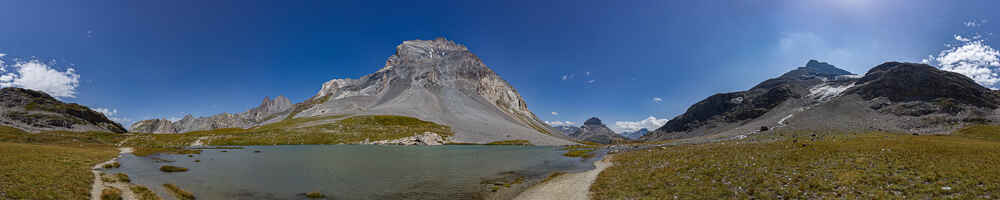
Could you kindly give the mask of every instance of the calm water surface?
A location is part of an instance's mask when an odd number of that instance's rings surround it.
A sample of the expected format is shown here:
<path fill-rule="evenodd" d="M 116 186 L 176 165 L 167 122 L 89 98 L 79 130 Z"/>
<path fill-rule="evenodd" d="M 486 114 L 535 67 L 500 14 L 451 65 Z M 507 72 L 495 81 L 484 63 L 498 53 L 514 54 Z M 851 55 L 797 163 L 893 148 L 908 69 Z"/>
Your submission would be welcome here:
<path fill-rule="evenodd" d="M 145 157 L 126 155 L 118 160 L 123 166 L 111 173 L 123 172 L 132 177 L 133 183 L 144 185 L 166 198 L 174 198 L 161 187 L 165 183 L 171 183 L 193 193 L 200 199 L 304 199 L 303 193 L 317 191 L 333 199 L 480 199 L 481 181 L 509 172 L 530 176 L 542 176 L 554 171 L 565 171 L 572 172 L 592 169 L 594 159 L 585 160 L 561 156 L 565 152 L 556 147 L 457 145 L 433 146 L 320 145 L 291 145 L 286 146 L 252 146 L 241 149 L 206 149 L 199 155 L 160 155 Z M 189 168 L 189 172 L 165 173 L 158 170 L 161 165 L 171 165 Z"/>

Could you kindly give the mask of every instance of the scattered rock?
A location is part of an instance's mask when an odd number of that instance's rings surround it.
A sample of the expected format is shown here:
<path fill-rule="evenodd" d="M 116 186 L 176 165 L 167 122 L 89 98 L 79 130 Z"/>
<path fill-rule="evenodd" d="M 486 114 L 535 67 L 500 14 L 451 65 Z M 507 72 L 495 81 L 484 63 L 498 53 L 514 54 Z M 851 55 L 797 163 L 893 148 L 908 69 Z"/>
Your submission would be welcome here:
<path fill-rule="evenodd" d="M 430 132 L 425 132 L 425 133 L 418 135 L 403 138 L 392 140 L 386 140 L 370 142 L 368 141 L 361 142 L 361 144 L 390 145 L 442 145 L 446 143 L 446 140 L 438 134 Z"/>

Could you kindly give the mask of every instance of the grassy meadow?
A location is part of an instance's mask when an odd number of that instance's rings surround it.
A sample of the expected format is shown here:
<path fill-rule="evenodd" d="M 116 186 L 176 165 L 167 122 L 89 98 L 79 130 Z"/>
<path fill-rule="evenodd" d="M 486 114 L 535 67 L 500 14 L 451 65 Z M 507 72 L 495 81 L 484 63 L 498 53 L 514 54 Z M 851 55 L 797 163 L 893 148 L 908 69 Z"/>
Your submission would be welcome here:
<path fill-rule="evenodd" d="M 977 125 L 960 130 L 950 135 L 936 135 L 920 136 L 905 134 L 875 133 L 849 134 L 781 133 L 782 137 L 766 136 L 770 138 L 753 142 L 734 141 L 693 145 L 683 145 L 622 153 L 613 157 L 614 165 L 601 173 L 590 190 L 595 199 L 851 199 L 955 199 L 1000 198 L 1000 127 Z"/>
<path fill-rule="evenodd" d="M 95 165 L 111 159 L 119 153 L 112 145 L 125 137 L 119 134 L 105 133 L 79 133 L 58 131 L 38 133 L 29 133 L 13 128 L 0 126 L 0 156 L 0 183 L 0 199 L 89 199 L 91 186 L 94 178 L 90 170 Z"/>

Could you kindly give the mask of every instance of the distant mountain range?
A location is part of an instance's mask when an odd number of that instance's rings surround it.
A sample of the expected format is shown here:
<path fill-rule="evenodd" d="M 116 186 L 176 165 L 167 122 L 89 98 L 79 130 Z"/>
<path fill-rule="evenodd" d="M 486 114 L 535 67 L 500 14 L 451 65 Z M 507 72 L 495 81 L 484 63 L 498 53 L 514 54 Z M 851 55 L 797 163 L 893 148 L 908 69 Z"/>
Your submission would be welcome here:
<path fill-rule="evenodd" d="M 570 137 L 576 140 L 596 143 L 605 144 L 609 144 L 628 140 L 629 139 L 614 132 L 610 129 L 598 118 L 593 117 L 585 121 L 583 125 L 579 127 L 567 126 L 555 126 L 554 129 L 558 130 L 565 135 Z"/>
<path fill-rule="evenodd" d="M 633 140 L 637 140 L 641 138 L 641 137 L 645 135 L 650 131 L 646 128 L 642 128 L 642 129 L 634 131 L 625 131 L 619 134 L 629 139 Z"/>
<path fill-rule="evenodd" d="M 874 131 L 886 131 L 922 134 L 944 134 L 971 123 L 994 123 L 1000 119 L 994 110 L 1000 105 L 1000 95 L 960 74 L 941 70 L 925 64 L 889 62 L 876 66 L 862 76 L 853 74 L 829 64 L 811 60 L 807 64 L 773 79 L 769 79 L 746 91 L 716 94 L 691 106 L 688 110 L 642 138 L 646 140 L 693 138 L 708 136 L 715 138 L 741 138 L 764 131 L 805 130 Z"/>
<path fill-rule="evenodd" d="M 514 88 L 483 63 L 464 46 L 439 37 L 435 40 L 419 40 L 405 41 L 396 48 L 396 53 L 390 57 L 382 69 L 358 79 L 334 79 L 324 83 L 315 96 L 303 102 L 288 105 L 287 99 L 280 97 L 270 102 L 266 100 L 261 106 L 245 113 L 235 114 L 221 114 L 209 117 L 194 118 L 189 116 L 175 123 L 161 119 L 146 120 L 135 123 L 131 128 L 132 132 L 176 133 L 223 128 L 243 128 L 263 125 L 293 118 L 342 115 L 399 115 L 413 117 L 449 126 L 456 132 L 451 139 L 458 142 L 487 142 L 507 140 L 527 140 L 536 145 L 554 145 L 573 144 L 570 139 L 551 129 L 527 108 L 527 104 Z"/>
<path fill-rule="evenodd" d="M 73 103 L 64 103 L 43 92 L 19 88 L 7 87 L 0 90 L 0 124 L 31 132 L 48 131 L 95 131 L 104 132 L 125 133 L 126 129 L 119 124 L 109 119 L 101 113 L 92 110 L 84 106 Z"/>

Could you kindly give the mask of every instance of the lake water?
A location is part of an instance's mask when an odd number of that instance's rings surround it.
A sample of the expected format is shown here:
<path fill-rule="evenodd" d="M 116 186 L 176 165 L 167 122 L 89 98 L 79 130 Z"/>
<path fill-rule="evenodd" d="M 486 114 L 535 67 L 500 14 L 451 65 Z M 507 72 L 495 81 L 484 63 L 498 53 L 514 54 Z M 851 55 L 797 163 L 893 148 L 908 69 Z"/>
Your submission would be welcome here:
<path fill-rule="evenodd" d="M 134 183 L 146 186 L 167 199 L 174 199 L 161 185 L 165 183 L 172 183 L 194 194 L 200 199 L 304 199 L 303 192 L 320 192 L 332 199 L 478 199 L 483 197 L 481 181 L 512 173 L 530 177 L 542 177 L 554 171 L 574 172 L 593 169 L 593 161 L 598 158 L 585 160 L 561 156 L 565 152 L 556 147 L 460 145 L 428 146 L 325 145 L 290 145 L 286 146 L 250 146 L 243 149 L 206 149 L 190 158 L 186 155 L 159 155 L 144 157 L 126 155 L 118 160 L 123 166 L 109 173 L 122 172 L 128 174 Z M 166 173 L 159 171 L 161 165 L 171 165 L 189 168 L 188 172 Z"/>

